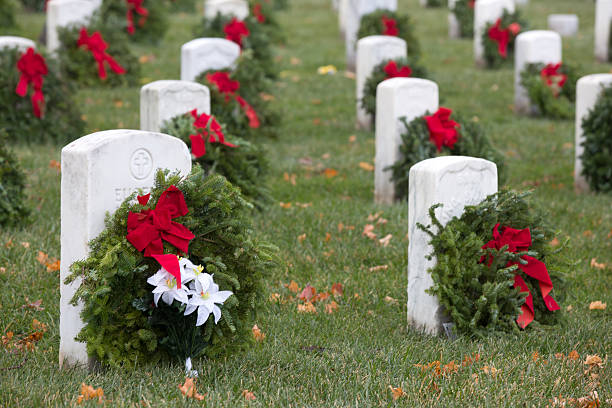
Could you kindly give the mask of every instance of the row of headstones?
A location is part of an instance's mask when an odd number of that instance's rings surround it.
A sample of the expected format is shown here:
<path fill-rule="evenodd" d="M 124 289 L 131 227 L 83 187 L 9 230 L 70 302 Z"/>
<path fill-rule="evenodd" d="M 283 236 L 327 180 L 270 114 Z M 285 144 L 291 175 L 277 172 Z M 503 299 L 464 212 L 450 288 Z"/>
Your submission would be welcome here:
<path fill-rule="evenodd" d="M 95 12 L 102 5 L 102 0 L 50 0 L 47 5 L 46 30 L 47 46 L 48 52 L 54 52 L 59 48 L 60 44 L 58 34 L 58 28 L 67 26 L 71 24 L 86 24 Z M 249 5 L 247 0 L 205 0 L 204 13 L 205 17 L 210 18 L 214 18 L 217 13 L 234 15 L 240 19 L 246 18 L 249 14 Z"/>

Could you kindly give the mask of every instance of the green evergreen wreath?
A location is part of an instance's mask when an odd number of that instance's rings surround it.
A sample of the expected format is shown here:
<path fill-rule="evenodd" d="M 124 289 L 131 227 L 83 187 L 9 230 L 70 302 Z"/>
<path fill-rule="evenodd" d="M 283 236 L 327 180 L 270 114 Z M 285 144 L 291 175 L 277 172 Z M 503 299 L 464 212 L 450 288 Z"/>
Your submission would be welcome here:
<path fill-rule="evenodd" d="M 241 21 L 245 23 L 250 33 L 248 37 L 243 37 L 242 44 L 242 52 L 251 50 L 253 62 L 257 62 L 260 66 L 259 71 L 263 71 L 268 78 L 275 79 L 278 77 L 278 64 L 274 64 L 274 56 L 271 39 L 268 34 L 268 30 L 251 15 Z M 194 37 L 200 37 L 227 38 L 223 28 L 235 17 L 230 15 L 226 15 L 219 13 L 212 19 L 204 18 L 201 23 L 195 26 L 193 31 Z"/>
<path fill-rule="evenodd" d="M 27 11 L 32 12 L 42 12 L 44 9 L 46 2 L 46 0 L 20 0 L 20 2 Z"/>
<path fill-rule="evenodd" d="M 13 0 L 0 0 L 0 34 L 4 34 L 9 32 L 9 29 L 14 28 L 16 24 L 15 16 L 17 11 L 17 3 Z"/>
<path fill-rule="evenodd" d="M 263 0 L 267 3 L 269 3 L 271 2 L 273 6 L 276 10 L 287 10 L 289 7 L 289 0 Z"/>
<path fill-rule="evenodd" d="M 612 94 L 612 87 L 606 87 L 602 92 L 593 108 L 583 120 L 582 125 L 584 140 L 582 144 L 584 151 L 581 157 L 583 168 L 582 172 L 589 184 L 592 190 L 597 192 L 612 193 L 612 136 Z"/>
<path fill-rule="evenodd" d="M 170 5 L 170 11 L 175 13 L 178 12 L 192 12 L 196 11 L 196 0 L 168 0 Z"/>
<path fill-rule="evenodd" d="M 265 75 L 260 64 L 253 60 L 251 52 L 247 50 L 239 57 L 235 71 L 224 70 L 216 71 L 212 70 L 203 72 L 195 80 L 209 87 L 211 96 L 211 112 L 219 121 L 225 125 L 229 133 L 248 140 L 264 137 L 277 138 L 281 117 L 277 110 L 271 105 L 271 101 L 267 97 L 272 82 Z M 240 81 L 240 88 L 238 92 L 255 110 L 261 123 L 259 128 L 251 128 L 247 117 L 236 100 L 232 98 L 228 99 L 212 84 L 206 79 L 206 75 L 217 72 L 230 72 L 230 79 Z"/>
<path fill-rule="evenodd" d="M 528 30 L 528 23 L 522 17 L 519 10 L 511 13 L 506 9 L 504 9 L 501 19 L 501 27 L 506 28 L 515 22 L 520 27 L 516 34 L 510 34 L 510 40 L 508 44 L 507 58 L 503 58 L 498 51 L 498 44 L 493 40 L 489 38 L 489 29 L 494 26 L 496 22 L 487 24 L 482 34 L 482 41 L 484 49 L 484 56 L 487 68 L 498 68 L 507 63 L 511 65 L 514 61 L 514 49 L 516 36 L 523 32 Z"/>
<path fill-rule="evenodd" d="M 218 144 L 207 143 L 205 155 L 193 160 L 198 164 L 208 173 L 216 173 L 224 176 L 230 183 L 239 188 L 244 196 L 260 208 L 272 199 L 266 186 L 265 179 L 268 168 L 268 162 L 265 156 L 265 150 L 260 146 L 229 134 L 224 130 L 226 141 L 238 146 L 234 148 Z M 165 122 L 160 132 L 177 137 L 184 141 L 187 145 L 191 145 L 190 136 L 198 132 L 193 125 L 195 119 L 189 113 L 179 115 Z"/>
<path fill-rule="evenodd" d="M 21 142 L 32 143 L 50 142 L 61 144 L 66 143 L 81 137 L 84 133 L 84 124 L 78 106 L 73 99 L 76 89 L 73 83 L 64 80 L 58 73 L 58 67 L 54 60 L 46 58 L 48 73 L 45 77 L 42 89 L 45 100 L 42 117 L 38 118 L 34 115 L 31 101 L 29 95 L 22 97 L 16 94 L 16 89 L 21 75 L 17 67 L 17 62 L 23 53 L 15 48 L 11 49 L 0 49 L 0 127 L 4 128 L 8 135 L 12 144 Z"/>
<path fill-rule="evenodd" d="M 128 5 L 126 0 L 104 0 L 99 11 L 99 16 L 104 23 L 108 27 L 107 32 L 111 28 L 127 35 L 130 40 L 135 42 L 151 44 L 157 44 L 162 40 L 166 33 L 169 26 L 169 22 L 168 17 L 169 7 L 166 1 L 158 0 L 145 0 L 142 5 L 148 12 L 148 16 L 142 20 L 144 24 L 140 25 L 141 17 L 138 13 L 133 12 L 134 32 L 130 35 L 128 32 L 128 22 L 127 17 Z"/>
<path fill-rule="evenodd" d="M 460 30 L 460 37 L 465 38 L 473 38 L 474 32 L 474 6 L 470 7 L 471 2 L 472 0 L 457 0 L 454 7 L 452 11 L 454 14 L 459 24 Z"/>
<path fill-rule="evenodd" d="M 115 366 L 130 366 L 174 356 L 184 341 L 191 339 L 196 343 L 192 357 L 201 352 L 211 357 L 232 351 L 252 337 L 250 332 L 261 297 L 262 278 L 275 266 L 276 248 L 254 237 L 250 203 L 244 200 L 238 189 L 218 174 L 205 175 L 203 170 L 197 166 L 187 178 L 161 171 L 157 173 L 155 186 L 151 193 L 151 199 L 147 208 L 133 201 L 135 193 L 124 202 L 115 213 L 107 217 L 105 230 L 89 244 L 91 249 L 88 259 L 73 264 L 67 283 L 82 277 L 82 282 L 73 299 L 72 303 L 83 302 L 84 307 L 81 315 L 85 326 L 76 338 L 86 343 L 88 352 L 104 363 Z M 154 207 L 161 194 L 172 185 L 183 192 L 189 213 L 175 220 L 189 229 L 196 237 L 190 242 L 188 258 L 195 264 L 204 266 L 223 290 L 230 290 L 235 294 L 222 305 L 222 318 L 216 326 L 211 318 L 198 329 L 193 325 L 194 315 L 184 317 L 188 333 L 176 333 L 163 323 L 169 307 L 151 308 L 153 297 L 147 278 L 160 269 L 154 258 L 145 258 L 126 238 L 128 213 Z M 176 254 L 178 250 L 164 241 L 165 252 Z"/>
<path fill-rule="evenodd" d="M 389 59 L 385 60 L 373 68 L 372 74 L 368 77 L 364 86 L 364 93 L 361 102 L 362 108 L 375 119 L 376 111 L 376 96 L 377 86 L 382 82 L 387 79 L 387 75 L 384 70 L 388 63 L 392 60 L 396 62 L 398 67 L 409 66 L 412 70 L 411 77 L 427 79 L 428 75 L 427 70 L 423 67 L 416 63 L 410 58 L 405 58 Z"/>
<path fill-rule="evenodd" d="M 392 171 L 392 179 L 395 183 L 397 199 L 403 199 L 408 196 L 409 188 L 409 171 L 412 166 L 423 160 L 445 155 L 467 156 L 481 158 L 494 162 L 497 166 L 500 185 L 504 183 L 506 178 L 505 157 L 493 147 L 481 126 L 471 121 L 464 120 L 458 115 L 453 112 L 453 119 L 460 124 L 458 131 L 459 137 L 452 149 L 444 145 L 439 153 L 436 146 L 430 139 L 430 134 L 425 117 L 431 113 L 426 114 L 408 123 L 405 118 L 401 119 L 407 129 L 401 134 L 402 143 L 400 147 L 400 159 L 385 171 Z"/>
<path fill-rule="evenodd" d="M 579 78 L 579 76 L 574 68 L 566 64 L 562 64 L 559 71 L 562 74 L 567 75 L 567 80 L 556 97 L 553 91 L 541 77 L 541 71 L 547 65 L 541 63 L 537 64 L 528 64 L 521 73 L 521 85 L 526 89 L 532 104 L 537 110 L 537 114 L 546 117 L 558 119 L 570 119 L 574 117 L 575 111 L 576 82 Z"/>
<path fill-rule="evenodd" d="M 418 227 L 430 235 L 433 251 L 428 257 L 436 257 L 438 263 L 429 270 L 434 283 L 427 293 L 435 295 L 454 323 L 457 332 L 470 335 L 481 336 L 495 332 L 519 331 L 516 319 L 525 300 L 525 294 L 512 287 L 516 266 L 507 267 L 509 261 L 520 262 L 519 257 L 527 254 L 545 263 L 554 286 L 553 298 L 560 301 L 559 293 L 569 264 L 565 258 L 560 256 L 566 245 L 553 250 L 548 243 L 554 238 L 554 233 L 545 222 L 542 213 L 531 206 L 527 199 L 528 193 L 519 193 L 512 191 L 503 191 L 488 197 L 478 205 L 468 206 L 460 217 L 455 217 L 443 227 L 435 216 L 435 209 L 441 205 L 435 205 L 428 211 L 433 225 L 424 226 L 419 223 Z M 482 249 L 483 245 L 493 239 L 492 232 L 497 223 L 504 227 L 519 229 L 530 228 L 532 243 L 528 252 L 511 253 L 504 250 Z M 560 311 L 551 312 L 546 308 L 539 289 L 537 280 L 521 273 L 533 297 L 535 321 L 544 324 L 555 324 L 558 320 Z M 489 264 L 480 260 L 484 256 L 493 261 Z"/>
<path fill-rule="evenodd" d="M 274 8 L 270 3 L 263 0 L 250 0 L 249 4 L 250 14 L 257 22 L 265 33 L 270 39 L 271 42 L 277 44 L 283 44 L 287 41 L 282 28 L 278 22 Z M 260 21 L 255 14 L 255 7 L 261 7 L 260 12 L 263 17 L 263 21 Z"/>
<path fill-rule="evenodd" d="M 384 31 L 384 27 L 382 23 L 383 16 L 395 20 L 399 33 L 398 37 L 404 39 L 407 45 L 407 54 L 413 61 L 417 61 L 420 56 L 420 45 L 415 33 L 413 21 L 409 15 L 403 14 L 388 10 L 378 10 L 369 14 L 362 16 L 357 36 L 358 40 L 367 36 L 382 35 Z"/>
<path fill-rule="evenodd" d="M 94 32 L 99 31 L 108 45 L 106 52 L 120 65 L 126 70 L 126 74 L 120 75 L 115 73 L 107 67 L 107 78 L 103 81 L 98 75 L 98 66 L 91 52 L 83 47 L 78 47 L 77 44 L 82 26 L 77 24 L 59 28 L 58 32 L 61 45 L 57 51 L 57 55 L 60 62 L 62 76 L 83 86 L 99 86 L 108 87 L 135 86 L 139 85 L 141 67 L 136 56 L 131 52 L 128 42 L 127 36 L 118 30 L 104 24 L 98 14 L 86 28 L 90 37 Z"/>
<path fill-rule="evenodd" d="M 16 159 L 14 154 L 8 147 L 8 138 L 6 132 L 0 128 L 0 226 L 16 225 L 21 224 L 30 212 L 26 205 L 25 184 L 26 176 L 22 171 Z"/>

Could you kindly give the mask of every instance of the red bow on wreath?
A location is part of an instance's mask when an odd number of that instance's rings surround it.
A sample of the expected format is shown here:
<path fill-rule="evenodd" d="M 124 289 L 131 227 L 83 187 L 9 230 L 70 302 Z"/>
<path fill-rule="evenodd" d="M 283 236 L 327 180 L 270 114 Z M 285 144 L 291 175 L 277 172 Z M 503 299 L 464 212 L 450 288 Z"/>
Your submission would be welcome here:
<path fill-rule="evenodd" d="M 166 241 L 184 253 L 188 253 L 189 241 L 196 237 L 186 227 L 171 220 L 185 215 L 189 212 L 182 192 L 174 186 L 170 186 L 160 197 L 155 209 L 143 210 L 139 213 L 129 212 L 127 223 L 127 240 L 139 251 L 145 250 L 144 256 L 148 257 L 164 253 L 162 240 Z M 138 200 L 141 205 L 147 205 L 150 196 L 148 195 L 143 197 L 139 196 Z"/>
<path fill-rule="evenodd" d="M 220 125 L 214 116 L 203 113 L 198 116 L 197 109 L 195 109 L 189 113 L 191 113 L 195 120 L 193 126 L 200 131 L 198 133 L 190 136 L 192 152 L 196 158 L 198 158 L 206 154 L 206 149 L 205 144 L 207 140 L 211 143 L 220 143 L 223 145 L 230 147 L 238 147 L 226 141 Z"/>
<path fill-rule="evenodd" d="M 262 9 L 263 7 L 261 3 L 258 3 L 253 6 L 253 14 L 256 18 L 259 23 L 265 23 L 266 19 L 265 15 L 263 13 Z"/>
<path fill-rule="evenodd" d="M 500 17 L 494 25 L 490 28 L 488 32 L 488 36 L 491 40 L 495 41 L 498 45 L 498 51 L 499 55 L 503 58 L 507 58 L 507 51 L 511 36 L 516 36 L 520 31 L 520 26 L 518 23 L 514 23 L 510 24 L 506 29 L 502 29 L 501 25 L 502 21 Z"/>
<path fill-rule="evenodd" d="M 145 23 L 149 13 L 147 9 L 142 6 L 144 0 L 126 0 L 127 6 L 127 12 L 126 16 L 127 20 L 127 30 L 130 35 L 133 35 L 135 31 L 134 22 L 134 12 L 141 16 L 138 23 L 139 27 L 142 27 Z"/>
<path fill-rule="evenodd" d="M 469 0 L 468 2 L 468 6 L 472 9 L 476 8 L 475 7 L 475 0 Z"/>
<path fill-rule="evenodd" d="M 559 62 L 558 64 L 547 64 L 541 71 L 541 77 L 547 85 L 551 88 L 554 95 L 556 97 L 559 95 L 561 90 L 565 84 L 568 78 L 567 75 L 563 74 L 559 71 L 563 63 Z"/>
<path fill-rule="evenodd" d="M 387 75 L 386 79 L 389 79 L 399 77 L 410 77 L 412 74 L 412 70 L 409 66 L 405 66 L 400 69 L 398 69 L 396 62 L 392 60 L 384 67 L 384 71 Z"/>
<path fill-rule="evenodd" d="M 206 79 L 212 84 L 216 86 L 220 93 L 224 94 L 227 103 L 232 96 L 239 104 L 245 113 L 245 114 L 249 120 L 249 126 L 252 128 L 257 128 L 260 126 L 260 122 L 256 112 L 251 105 L 247 103 L 244 99 L 236 93 L 240 87 L 240 83 L 238 81 L 230 80 L 228 72 L 220 71 L 213 74 L 207 74 Z"/>
<path fill-rule="evenodd" d="M 42 116 L 41 105 L 44 104 L 44 95 L 42 91 L 44 76 L 48 74 L 48 69 L 45 60 L 43 56 L 35 52 L 34 48 L 30 47 L 20 58 L 17 63 L 17 67 L 21 75 L 16 90 L 18 96 L 25 97 L 27 93 L 29 84 L 32 83 L 33 92 L 31 96 L 31 101 L 34 115 L 39 118 Z"/>
<path fill-rule="evenodd" d="M 511 266 L 515 265 L 527 275 L 537 280 L 539 285 L 542 297 L 548 310 L 553 311 L 560 310 L 559 306 L 550 294 L 553 288 L 553 285 L 545 264 L 537 259 L 528 255 L 524 255 L 520 257 L 526 263 L 516 262 L 509 262 L 507 266 Z M 499 232 L 500 223 L 497 223 L 493 230 L 493 239 L 484 245 L 482 249 L 493 248 L 499 250 L 506 246 L 508 252 L 515 253 L 527 251 L 532 244 L 531 234 L 529 228 L 518 230 L 508 227 L 502 227 L 502 233 Z M 533 297 L 527 285 L 522 277 L 517 272 L 514 279 L 514 287 L 520 289 L 528 294 L 524 303 L 521 307 L 521 314 L 517 319 L 518 326 L 523 328 L 527 327 L 534 319 L 534 314 Z"/>
<path fill-rule="evenodd" d="M 457 129 L 460 125 L 456 122 L 450 119 L 450 115 L 452 114 L 452 110 L 442 107 L 441 106 L 434 115 L 429 116 L 425 116 L 430 135 L 430 139 L 436 146 L 438 152 L 441 152 L 442 146 L 446 146 L 452 149 L 458 140 L 459 135 Z"/>
<path fill-rule="evenodd" d="M 393 36 L 398 36 L 399 34 L 399 30 L 397 26 L 397 22 L 396 20 L 392 18 L 388 18 L 387 16 L 382 16 L 381 20 L 383 27 L 383 31 L 382 35 Z"/>
<path fill-rule="evenodd" d="M 98 75 L 100 79 L 106 79 L 107 77 L 105 62 L 107 62 L 112 71 L 120 75 L 125 74 L 126 70 L 113 59 L 110 55 L 105 52 L 108 47 L 108 45 L 103 39 L 100 32 L 96 31 L 89 37 L 87 30 L 84 26 L 80 32 L 79 38 L 77 42 L 77 46 L 85 46 L 92 54 L 98 65 Z"/>
<path fill-rule="evenodd" d="M 242 48 L 242 41 L 243 37 L 247 37 L 250 35 L 250 31 L 244 22 L 239 20 L 235 16 L 229 23 L 224 26 L 223 30 L 226 35 L 226 39 L 234 42 Z"/>

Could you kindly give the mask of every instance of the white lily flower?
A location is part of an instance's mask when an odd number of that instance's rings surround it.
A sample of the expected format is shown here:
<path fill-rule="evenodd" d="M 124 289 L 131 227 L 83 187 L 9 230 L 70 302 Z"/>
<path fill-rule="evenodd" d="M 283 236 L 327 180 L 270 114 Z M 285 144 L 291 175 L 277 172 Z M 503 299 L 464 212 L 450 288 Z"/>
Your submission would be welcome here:
<path fill-rule="evenodd" d="M 147 279 L 147 283 L 148 283 L 156 288 L 151 292 L 154 294 L 154 302 L 157 307 L 160 296 L 167 305 L 172 305 L 173 301 L 177 300 L 182 303 L 187 304 L 189 301 L 187 287 L 182 283 L 187 283 L 194 278 L 184 280 L 181 274 L 182 287 L 179 290 L 177 281 L 175 277 L 163 268 L 161 268 L 157 273 Z"/>
<path fill-rule="evenodd" d="M 190 293 L 192 295 L 187 305 L 184 315 L 188 315 L 197 310 L 198 312 L 196 326 L 202 326 L 207 320 L 211 313 L 214 315 L 214 321 L 216 325 L 221 317 L 221 311 L 217 304 L 223 304 L 233 293 L 230 291 L 219 291 L 219 286 L 214 283 L 212 276 L 207 273 L 201 272 L 196 275 L 194 287 Z"/>

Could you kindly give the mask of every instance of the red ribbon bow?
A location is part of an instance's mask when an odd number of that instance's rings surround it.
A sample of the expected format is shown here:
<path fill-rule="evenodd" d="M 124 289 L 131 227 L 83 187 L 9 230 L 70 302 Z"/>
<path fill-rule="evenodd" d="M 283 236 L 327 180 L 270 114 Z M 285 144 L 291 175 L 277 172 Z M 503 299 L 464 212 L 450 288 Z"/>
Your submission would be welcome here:
<path fill-rule="evenodd" d="M 239 20 L 235 16 L 229 23 L 224 26 L 223 30 L 226 35 L 226 39 L 234 42 L 242 48 L 242 43 L 243 37 L 247 37 L 250 35 L 250 31 L 244 22 Z"/>
<path fill-rule="evenodd" d="M 519 262 L 509 262 L 507 266 L 515 265 L 527 275 L 537 280 L 539 285 L 543 300 L 548 310 L 553 311 L 560 310 L 559 306 L 550 294 L 553 288 L 552 282 L 546 267 L 544 263 L 528 255 L 524 255 L 520 258 L 526 262 L 526 265 Z M 508 252 L 514 253 L 527 251 L 532 244 L 531 234 L 529 228 L 518 230 L 508 227 L 503 227 L 501 234 L 499 231 L 500 224 L 498 222 L 493 230 L 493 239 L 484 245 L 482 249 L 493 248 L 499 250 L 506 246 Z M 533 297 L 527 285 L 521 276 L 517 273 L 514 280 L 514 287 L 520 289 L 528 294 L 524 303 L 521 307 L 521 314 L 517 319 L 518 326 L 524 329 L 534 320 L 534 314 Z"/>
<path fill-rule="evenodd" d="M 220 125 L 214 116 L 203 113 L 198 116 L 197 109 L 195 109 L 189 113 L 191 113 L 195 120 L 193 125 L 195 128 L 200 130 L 199 133 L 190 136 L 192 152 L 196 158 L 198 158 L 206 154 L 206 149 L 205 144 L 207 140 L 211 143 L 220 143 L 223 145 L 230 147 L 238 147 L 226 141 Z"/>
<path fill-rule="evenodd" d="M 240 83 L 237 81 L 231 80 L 228 73 L 223 71 L 220 71 L 213 74 L 207 74 L 206 79 L 212 84 L 216 86 L 220 93 L 224 94 L 227 103 L 232 96 L 241 107 L 249 120 L 249 126 L 252 128 L 257 128 L 261 125 L 259 119 L 253 107 L 243 98 L 236 93 L 240 87 Z"/>
<path fill-rule="evenodd" d="M 559 71 L 563 63 L 559 62 L 558 64 L 547 64 L 541 71 L 541 77 L 544 81 L 552 90 L 555 97 L 559 95 L 561 90 L 567 81 L 568 77 L 560 72 Z"/>
<path fill-rule="evenodd" d="M 498 52 L 501 57 L 505 59 L 507 56 L 508 45 L 510 41 L 511 35 L 516 36 L 520 31 L 520 25 L 517 23 L 512 23 L 506 28 L 502 30 L 501 25 L 502 21 L 500 17 L 493 26 L 489 29 L 488 33 L 488 37 L 493 41 L 497 42 L 498 46 Z"/>
<path fill-rule="evenodd" d="M 440 107 L 437 112 L 430 116 L 424 116 L 430 133 L 430 139 L 436 146 L 439 153 L 444 145 L 452 149 L 458 140 L 459 135 L 457 129 L 461 126 L 457 123 L 449 118 L 452 113 L 451 109 Z"/>
<path fill-rule="evenodd" d="M 383 15 L 381 19 L 381 20 L 383 27 L 383 35 L 392 36 L 398 36 L 399 34 L 399 30 L 397 26 L 397 21 L 394 19 Z"/>
<path fill-rule="evenodd" d="M 412 74 L 412 70 L 409 66 L 405 66 L 400 69 L 399 70 L 396 62 L 392 60 L 388 62 L 388 64 L 384 67 L 384 71 L 387 75 L 386 79 L 394 78 L 399 77 L 410 77 Z"/>
<path fill-rule="evenodd" d="M 261 3 L 258 3 L 253 6 L 253 14 L 256 18 L 259 23 L 265 23 L 266 19 L 266 18 L 262 11 L 263 7 Z"/>
<path fill-rule="evenodd" d="M 469 0 L 468 2 L 468 6 L 472 9 L 476 8 L 475 7 L 475 0 Z"/>
<path fill-rule="evenodd" d="M 85 46 L 92 54 L 98 65 L 98 74 L 100 79 L 106 79 L 107 77 L 105 62 L 107 62 L 112 71 L 120 75 L 125 74 L 126 70 L 113 59 L 110 55 L 105 52 L 108 47 L 108 45 L 103 39 L 100 32 L 96 31 L 89 37 L 87 30 L 84 26 L 80 32 L 79 38 L 77 42 L 77 46 Z"/>
<path fill-rule="evenodd" d="M 155 209 L 142 211 L 138 213 L 129 212 L 127 223 L 127 240 L 139 251 L 145 250 L 144 256 L 148 257 L 164 253 L 162 240 L 166 241 L 184 253 L 188 253 L 189 241 L 196 237 L 186 227 L 171 220 L 185 215 L 189 212 L 182 192 L 173 185 L 160 196 Z M 148 196 L 138 198 L 140 205 L 146 205 L 148 201 Z"/>
<path fill-rule="evenodd" d="M 138 23 L 139 27 L 142 27 L 145 23 L 149 13 L 147 9 L 142 6 L 144 0 L 126 0 L 127 6 L 127 12 L 126 16 L 127 20 L 127 30 L 130 35 L 133 35 L 135 31 L 134 22 L 134 12 L 141 16 Z"/>
<path fill-rule="evenodd" d="M 48 74 L 48 69 L 45 60 L 43 56 L 35 52 L 34 48 L 30 47 L 20 58 L 17 63 L 17 67 L 20 72 L 20 79 L 16 89 L 17 96 L 25 97 L 27 93 L 29 84 L 32 83 L 33 92 L 31 96 L 31 101 L 34 115 L 39 118 L 42 116 L 41 105 L 44 104 L 44 95 L 42 91 L 44 76 Z"/>

